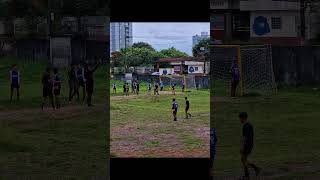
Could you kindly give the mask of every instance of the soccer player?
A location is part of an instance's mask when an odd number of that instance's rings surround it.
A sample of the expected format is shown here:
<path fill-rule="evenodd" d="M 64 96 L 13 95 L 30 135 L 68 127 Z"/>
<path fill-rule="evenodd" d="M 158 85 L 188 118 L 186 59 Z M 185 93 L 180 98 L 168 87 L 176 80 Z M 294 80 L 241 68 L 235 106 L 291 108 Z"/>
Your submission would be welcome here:
<path fill-rule="evenodd" d="M 124 82 L 123 89 L 123 95 L 126 95 L 126 82 Z"/>
<path fill-rule="evenodd" d="M 182 92 L 184 92 L 185 86 L 184 80 L 182 80 Z"/>
<path fill-rule="evenodd" d="M 69 102 L 71 102 L 74 96 L 78 91 L 77 78 L 77 66 L 74 64 L 72 64 L 69 70 L 68 75 L 69 91 Z M 78 95 L 79 97 L 79 94 Z"/>
<path fill-rule="evenodd" d="M 85 77 L 85 85 L 86 89 L 85 89 L 87 96 L 87 103 L 88 107 L 94 106 L 92 104 L 92 98 L 94 87 L 94 73 L 98 68 L 101 62 L 101 60 L 97 60 L 97 58 L 94 58 L 98 61 L 96 61 L 96 65 L 92 67 L 87 63 L 86 63 L 84 71 Z"/>
<path fill-rule="evenodd" d="M 232 78 L 231 81 L 231 97 L 235 97 L 236 96 L 235 93 L 236 95 L 236 90 L 240 80 L 240 73 L 239 68 L 237 64 L 238 63 L 233 62 L 235 63 L 232 63 L 231 70 L 230 70 Z"/>
<path fill-rule="evenodd" d="M 248 157 L 251 153 L 253 147 L 254 141 L 254 132 L 252 124 L 248 121 L 248 115 L 246 112 L 243 112 L 239 113 L 239 118 L 242 125 L 243 123 L 242 132 L 242 143 L 240 149 L 241 157 L 241 161 L 244 169 L 244 173 L 245 175 L 241 178 L 244 179 L 249 179 L 249 166 L 253 168 L 255 171 L 256 176 L 258 176 L 261 170 L 261 168 L 257 167 L 255 164 L 251 163 L 248 161 Z"/>
<path fill-rule="evenodd" d="M 162 81 L 160 81 L 160 91 L 163 91 L 164 86 Z"/>
<path fill-rule="evenodd" d="M 139 81 L 137 79 L 136 86 L 136 91 L 137 95 L 139 95 L 139 91 L 140 87 Z"/>
<path fill-rule="evenodd" d="M 190 103 L 188 99 L 187 98 L 186 96 L 185 99 L 186 105 L 185 109 L 186 119 L 188 119 L 188 118 L 193 116 L 189 113 L 188 112 L 190 107 Z"/>
<path fill-rule="evenodd" d="M 60 109 L 61 106 L 60 101 L 61 84 L 60 74 L 59 76 L 58 72 L 58 69 L 56 68 L 54 68 L 53 73 L 54 71 L 53 80 L 53 94 L 55 98 L 55 107 L 56 109 Z"/>
<path fill-rule="evenodd" d="M 20 91 L 19 93 L 20 85 L 20 73 L 18 69 L 16 64 L 12 65 L 12 67 L 9 72 L 10 86 L 11 86 L 10 101 L 12 101 L 14 89 L 16 89 L 17 95 L 17 100 L 19 100 L 20 96 Z"/>
<path fill-rule="evenodd" d="M 126 96 L 129 96 L 129 83 L 126 83 L 125 88 L 125 92 Z"/>
<path fill-rule="evenodd" d="M 176 84 L 174 83 L 172 86 L 172 92 L 174 96 L 175 94 L 175 88 Z"/>
<path fill-rule="evenodd" d="M 113 85 L 113 93 L 116 94 L 116 83 L 113 83 L 112 87 Z"/>
<path fill-rule="evenodd" d="M 150 95 L 151 91 L 151 84 L 152 83 L 148 82 L 148 95 Z"/>
<path fill-rule="evenodd" d="M 82 101 L 84 101 L 86 97 L 86 81 L 85 72 L 85 68 L 86 67 L 88 67 L 88 65 L 89 64 L 85 63 L 85 67 L 80 66 L 82 65 L 78 64 L 77 73 L 76 72 L 77 78 L 77 93 L 76 91 L 77 95 L 78 98 L 77 98 L 79 101 L 79 90 L 81 86 L 82 88 L 83 93 L 83 97 Z"/>
<path fill-rule="evenodd" d="M 159 97 L 159 84 L 156 82 L 155 81 L 154 88 L 154 96 L 158 95 Z"/>
<path fill-rule="evenodd" d="M 51 70 L 49 67 L 47 67 L 45 72 L 42 77 L 43 93 L 42 110 L 43 112 L 44 106 L 44 105 L 48 97 L 49 97 L 51 104 L 53 109 L 55 109 L 54 103 L 53 100 L 53 92 L 52 88 L 53 89 L 52 85 L 53 83 L 52 84 L 53 76 Z"/>
<path fill-rule="evenodd" d="M 174 119 L 174 121 L 177 121 L 177 116 L 178 108 L 178 104 L 175 99 L 174 97 L 172 102 L 172 106 L 171 110 L 172 108 L 172 112 Z"/>

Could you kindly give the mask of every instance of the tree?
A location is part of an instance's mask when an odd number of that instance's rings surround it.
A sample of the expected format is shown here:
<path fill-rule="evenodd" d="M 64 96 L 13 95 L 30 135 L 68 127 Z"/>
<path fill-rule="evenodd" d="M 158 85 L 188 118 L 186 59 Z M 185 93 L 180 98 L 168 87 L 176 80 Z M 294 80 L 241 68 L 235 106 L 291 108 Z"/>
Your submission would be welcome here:
<path fill-rule="evenodd" d="M 135 43 L 131 46 L 134 48 L 146 48 L 151 50 L 154 51 L 156 50 L 149 44 L 145 42 L 138 42 L 136 43 Z"/>
<path fill-rule="evenodd" d="M 180 51 L 173 47 L 170 48 L 161 50 L 160 53 L 165 57 L 177 58 L 182 57 L 188 57 L 188 54 L 184 52 Z"/>
<path fill-rule="evenodd" d="M 199 57 L 204 56 L 207 61 L 209 58 L 209 49 L 210 39 L 204 39 L 200 41 L 199 42 L 199 43 L 194 46 L 193 45 L 192 53 L 193 51 L 193 56 L 195 57 Z"/>

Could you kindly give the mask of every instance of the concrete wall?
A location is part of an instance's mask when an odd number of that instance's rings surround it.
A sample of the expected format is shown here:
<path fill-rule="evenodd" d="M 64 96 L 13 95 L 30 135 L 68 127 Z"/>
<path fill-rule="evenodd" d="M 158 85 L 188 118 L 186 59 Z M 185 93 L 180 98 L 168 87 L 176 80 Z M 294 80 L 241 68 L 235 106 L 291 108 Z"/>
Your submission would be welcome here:
<path fill-rule="evenodd" d="M 266 10 L 299 10 L 300 8 L 300 0 L 296 0 L 296 2 L 290 1 L 283 1 L 265 0 L 240 0 L 240 9 L 243 11 L 247 11 Z"/>
<path fill-rule="evenodd" d="M 298 19 L 299 15 L 299 12 L 281 11 L 253 11 L 252 13 L 251 11 L 250 26 L 250 36 L 255 38 L 256 37 L 298 37 L 299 33 L 298 27 L 300 23 Z M 270 30 L 270 32 L 260 36 L 255 33 L 253 29 L 253 25 L 256 17 L 260 17 L 259 16 L 265 17 L 267 19 Z M 271 18 L 274 17 L 281 17 L 282 25 L 281 24 L 281 29 L 272 29 Z"/>

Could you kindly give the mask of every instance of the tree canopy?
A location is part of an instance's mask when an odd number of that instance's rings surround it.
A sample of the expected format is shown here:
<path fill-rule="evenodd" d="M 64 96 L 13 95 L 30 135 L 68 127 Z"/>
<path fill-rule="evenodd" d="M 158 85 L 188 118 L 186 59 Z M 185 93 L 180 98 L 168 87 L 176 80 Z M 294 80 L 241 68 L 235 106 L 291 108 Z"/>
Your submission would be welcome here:
<path fill-rule="evenodd" d="M 180 51 L 173 47 L 170 48 L 161 50 L 160 53 L 164 55 L 166 57 L 178 58 L 179 57 L 187 57 L 188 55 L 187 53 L 183 52 Z"/>
<path fill-rule="evenodd" d="M 136 43 L 135 43 L 131 46 L 134 48 L 146 48 L 151 50 L 154 51 L 156 50 L 149 44 L 145 42 L 138 42 Z"/>
<path fill-rule="evenodd" d="M 199 41 L 199 43 L 194 46 L 193 45 L 192 53 L 193 51 L 193 56 L 196 57 L 202 56 L 204 55 L 207 61 L 209 58 L 209 49 L 210 39 L 202 39 L 204 40 Z"/>

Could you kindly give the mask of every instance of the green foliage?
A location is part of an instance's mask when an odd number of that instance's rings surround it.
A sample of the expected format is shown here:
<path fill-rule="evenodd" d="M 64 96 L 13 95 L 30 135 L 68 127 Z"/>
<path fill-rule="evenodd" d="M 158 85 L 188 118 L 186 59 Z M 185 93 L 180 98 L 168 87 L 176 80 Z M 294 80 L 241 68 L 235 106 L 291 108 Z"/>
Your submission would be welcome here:
<path fill-rule="evenodd" d="M 161 53 L 166 57 L 178 58 L 179 57 L 187 57 L 188 55 L 189 54 L 180 51 L 173 47 L 166 49 L 160 51 L 160 53 Z"/>
<path fill-rule="evenodd" d="M 210 39 L 205 39 L 203 40 L 202 40 L 197 44 L 194 46 L 193 45 L 192 53 L 193 51 L 193 56 L 196 57 L 204 55 L 206 60 L 210 59 L 209 58 L 209 49 Z M 204 50 L 201 49 L 204 48 Z"/>
<path fill-rule="evenodd" d="M 145 42 L 137 42 L 139 43 L 135 43 L 131 46 L 134 48 L 145 48 L 155 51 L 155 49 L 149 44 Z"/>

